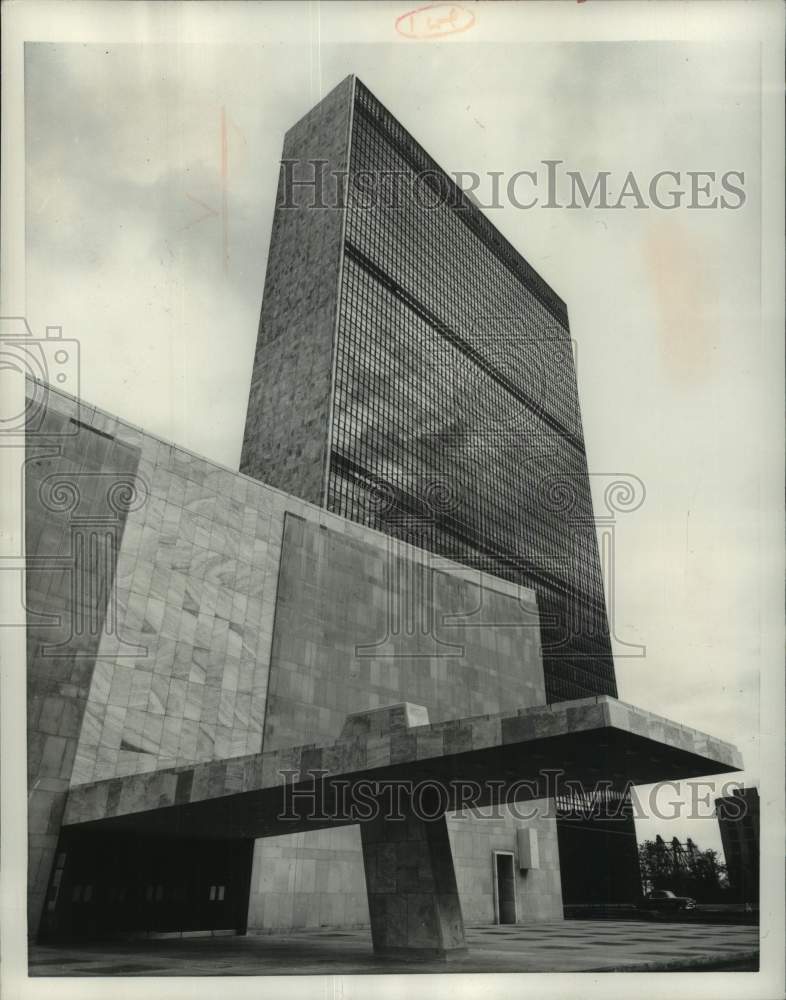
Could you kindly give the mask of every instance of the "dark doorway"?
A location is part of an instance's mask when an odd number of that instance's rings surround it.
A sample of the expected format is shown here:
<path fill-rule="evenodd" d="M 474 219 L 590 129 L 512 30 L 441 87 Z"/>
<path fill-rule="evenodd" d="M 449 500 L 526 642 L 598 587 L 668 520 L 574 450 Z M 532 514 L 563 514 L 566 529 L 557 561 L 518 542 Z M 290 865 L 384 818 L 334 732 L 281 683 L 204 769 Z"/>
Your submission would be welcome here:
<path fill-rule="evenodd" d="M 494 852 L 494 867 L 497 911 L 496 916 L 498 924 L 516 924 L 516 885 L 514 861 L 513 853 L 501 852 Z"/>
<path fill-rule="evenodd" d="M 132 932 L 177 932 L 201 930 L 231 930 L 245 934 L 254 840 L 177 839 L 141 837 L 134 835 L 100 835 L 62 831 L 41 925 L 41 939 L 92 939 Z"/>
<path fill-rule="evenodd" d="M 567 907 L 580 907 L 584 909 L 612 904 L 631 904 L 639 897 L 641 890 L 638 856 L 638 848 L 630 798 L 626 796 L 602 805 L 594 814 L 589 808 L 562 809 L 558 802 L 557 826 L 563 904 Z M 580 911 L 571 910 L 572 917 Z"/>

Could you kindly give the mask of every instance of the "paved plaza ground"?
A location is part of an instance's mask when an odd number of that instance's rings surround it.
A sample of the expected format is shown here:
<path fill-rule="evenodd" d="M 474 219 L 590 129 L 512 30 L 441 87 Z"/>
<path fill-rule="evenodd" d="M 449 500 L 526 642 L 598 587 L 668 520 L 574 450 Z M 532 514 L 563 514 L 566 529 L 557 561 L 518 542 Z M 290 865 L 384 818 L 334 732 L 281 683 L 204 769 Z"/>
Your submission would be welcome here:
<path fill-rule="evenodd" d="M 189 976 L 347 974 L 426 972 L 487 972 L 670 971 L 708 970 L 753 971 L 758 968 L 758 926 L 603 920 L 567 920 L 563 922 L 467 927 L 468 954 L 449 963 L 384 961 L 374 957 L 368 931 L 326 929 L 267 935 L 163 938 L 73 946 L 31 946 L 29 958 L 31 976 Z"/>

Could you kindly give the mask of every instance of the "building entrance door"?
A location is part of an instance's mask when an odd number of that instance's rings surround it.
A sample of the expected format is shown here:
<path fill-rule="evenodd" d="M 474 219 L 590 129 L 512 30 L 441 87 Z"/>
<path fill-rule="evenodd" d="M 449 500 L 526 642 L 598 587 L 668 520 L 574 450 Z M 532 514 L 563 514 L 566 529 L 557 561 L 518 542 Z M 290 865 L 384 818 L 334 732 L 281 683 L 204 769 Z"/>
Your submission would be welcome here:
<path fill-rule="evenodd" d="M 496 919 L 497 924 L 515 924 L 517 916 L 516 911 L 516 889 L 514 856 L 512 852 L 493 852 Z"/>

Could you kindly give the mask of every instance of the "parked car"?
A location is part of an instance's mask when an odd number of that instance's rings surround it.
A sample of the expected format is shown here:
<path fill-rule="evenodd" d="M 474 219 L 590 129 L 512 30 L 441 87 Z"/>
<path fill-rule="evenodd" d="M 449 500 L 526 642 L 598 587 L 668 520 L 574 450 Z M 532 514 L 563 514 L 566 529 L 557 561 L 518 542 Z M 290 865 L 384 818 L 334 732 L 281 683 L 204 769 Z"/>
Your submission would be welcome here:
<path fill-rule="evenodd" d="M 640 909 L 658 912 L 672 912 L 690 910 L 695 907 L 696 902 L 693 898 L 686 896 L 678 896 L 672 890 L 658 889 L 650 892 L 641 898 L 637 904 Z"/>

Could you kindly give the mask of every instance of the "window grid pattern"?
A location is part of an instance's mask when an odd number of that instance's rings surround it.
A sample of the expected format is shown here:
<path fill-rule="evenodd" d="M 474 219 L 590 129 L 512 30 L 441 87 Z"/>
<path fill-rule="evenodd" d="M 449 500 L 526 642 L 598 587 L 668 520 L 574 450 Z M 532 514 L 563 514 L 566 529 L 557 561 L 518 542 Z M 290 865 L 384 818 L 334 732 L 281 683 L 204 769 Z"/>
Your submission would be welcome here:
<path fill-rule="evenodd" d="M 418 172 L 437 168 L 388 112 L 358 83 L 353 127 L 344 261 L 339 311 L 328 509 L 466 564 L 533 588 L 538 593 L 547 695 L 550 702 L 616 691 L 581 425 L 571 340 L 558 300 L 520 258 L 508 262 L 483 228 L 488 220 L 466 222 L 467 210 L 445 201 L 427 209 L 415 193 Z M 388 204 L 377 186 L 374 204 L 352 194 L 357 177 L 404 178 L 395 204 Z"/>

